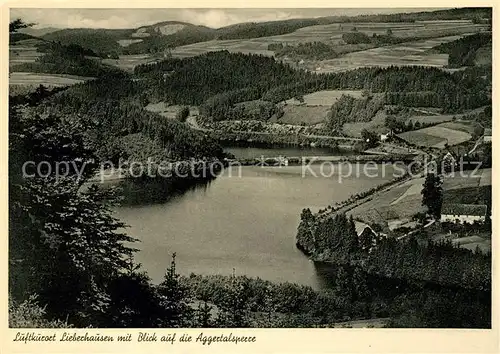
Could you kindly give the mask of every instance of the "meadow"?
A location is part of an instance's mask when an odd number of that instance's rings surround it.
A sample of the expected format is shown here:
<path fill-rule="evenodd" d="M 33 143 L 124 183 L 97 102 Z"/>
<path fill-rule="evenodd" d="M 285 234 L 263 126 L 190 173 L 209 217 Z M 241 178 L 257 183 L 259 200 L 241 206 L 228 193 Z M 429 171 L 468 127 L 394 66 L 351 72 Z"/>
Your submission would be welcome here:
<path fill-rule="evenodd" d="M 18 65 L 16 64 L 35 62 L 37 58 L 43 55 L 43 53 L 37 52 L 37 48 L 35 45 L 41 41 L 29 39 L 27 40 L 22 40 L 10 45 L 9 46 L 9 66 Z"/>
<path fill-rule="evenodd" d="M 148 111 L 155 113 L 157 113 L 162 116 L 169 119 L 177 119 L 177 114 L 183 106 L 177 105 L 169 105 L 161 100 L 161 102 L 148 104 L 145 108 Z M 189 108 L 190 112 L 190 116 L 198 115 L 198 107 L 190 106 Z"/>
<path fill-rule="evenodd" d="M 437 125 L 435 126 L 417 130 L 405 132 L 397 135 L 399 137 L 408 142 L 415 145 L 425 147 L 430 147 L 443 149 L 446 145 L 453 146 L 467 141 L 472 138 L 470 134 L 466 132 Z"/>
<path fill-rule="evenodd" d="M 346 45 L 342 39 L 342 35 L 353 30 L 364 33 L 370 36 L 385 34 L 389 28 L 395 37 L 410 38 L 422 38 L 422 40 L 392 46 L 373 49 L 365 50 L 349 54 L 340 58 L 322 61 L 306 62 L 304 67 L 320 72 L 328 72 L 351 69 L 361 66 L 386 65 L 406 65 L 413 64 L 422 65 L 443 66 L 447 65 L 447 55 L 423 53 L 437 44 L 454 40 L 465 34 L 477 32 L 486 27 L 482 25 L 476 25 L 469 22 L 442 21 L 434 22 L 406 23 L 350 23 L 309 26 L 288 34 L 250 39 L 218 40 L 196 43 L 175 48 L 171 53 L 176 57 L 186 57 L 198 55 L 211 51 L 227 50 L 231 52 L 239 52 L 273 56 L 275 52 L 267 50 L 269 44 L 280 43 L 294 45 L 301 43 L 318 41 L 333 45 L 338 54 L 346 52 Z M 362 49 L 370 44 L 349 46 L 348 52 Z M 384 56 L 374 61 L 374 58 L 380 55 Z"/>
<path fill-rule="evenodd" d="M 348 136 L 355 137 L 361 137 L 361 133 L 364 129 L 375 132 L 375 133 L 380 134 L 386 133 L 389 131 L 385 125 L 385 120 L 387 116 L 386 112 L 382 109 L 377 112 L 371 121 L 367 122 L 344 123 L 343 128 L 343 133 Z"/>
<path fill-rule="evenodd" d="M 476 125 L 471 122 L 444 122 L 446 123 L 439 124 L 438 127 L 441 127 L 464 132 L 470 134 L 474 134 L 475 126 Z"/>
<path fill-rule="evenodd" d="M 414 123 L 418 122 L 421 124 L 432 124 L 448 122 L 452 121 L 453 117 L 453 115 L 415 115 L 417 116 L 412 116 L 407 119 L 407 121 L 410 121 Z"/>
<path fill-rule="evenodd" d="M 413 193 L 413 189 L 421 189 L 420 179 L 416 179 L 405 182 L 401 185 L 390 189 L 378 195 L 371 200 L 352 209 L 349 213 L 356 219 L 368 223 L 377 223 L 391 230 L 396 225 L 401 226 L 411 221 L 411 218 L 415 213 L 426 210 L 421 204 L 421 195 Z M 411 192 L 405 195 L 410 188 Z"/>
<path fill-rule="evenodd" d="M 103 59 L 102 62 L 103 64 L 116 66 L 121 69 L 132 72 L 135 66 L 152 62 L 159 60 L 158 56 L 152 56 L 148 54 L 140 54 L 138 55 L 120 55 L 118 59 Z"/>
<path fill-rule="evenodd" d="M 343 95 L 349 95 L 359 99 L 362 95 L 362 91 L 356 90 L 323 90 L 308 94 L 303 96 L 305 106 L 327 106 L 329 107 L 333 104 Z M 301 105 L 302 103 L 296 99 L 293 98 L 286 101 L 287 104 L 297 105 Z"/>
<path fill-rule="evenodd" d="M 47 87 L 64 86 L 72 85 L 83 82 L 92 78 L 83 77 L 68 75 L 46 74 L 33 73 L 25 72 L 13 72 L 9 74 L 9 85 L 43 85 Z"/>
<path fill-rule="evenodd" d="M 344 71 L 362 67 L 378 66 L 385 67 L 393 65 L 399 66 L 408 65 L 420 65 L 436 67 L 445 67 L 448 63 L 448 54 L 432 53 L 428 52 L 429 49 L 438 44 L 453 41 L 462 36 L 449 36 L 439 38 L 419 40 L 400 44 L 384 46 L 355 52 L 349 53 L 341 57 L 312 63 L 315 68 L 314 71 L 321 73 Z"/>
<path fill-rule="evenodd" d="M 284 115 L 277 120 L 274 116 L 271 120 L 281 123 L 298 125 L 303 124 L 308 125 L 312 125 L 325 122 L 329 111 L 329 106 L 305 106 L 287 105 L 283 107 Z"/>

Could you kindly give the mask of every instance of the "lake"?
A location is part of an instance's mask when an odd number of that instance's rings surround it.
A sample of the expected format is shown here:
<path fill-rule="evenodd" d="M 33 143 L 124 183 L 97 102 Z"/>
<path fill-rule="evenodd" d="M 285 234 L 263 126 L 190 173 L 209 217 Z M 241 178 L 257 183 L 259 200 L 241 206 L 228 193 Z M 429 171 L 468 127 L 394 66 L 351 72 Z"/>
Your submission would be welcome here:
<path fill-rule="evenodd" d="M 177 254 L 177 271 L 187 276 L 192 272 L 199 274 L 227 274 L 246 275 L 277 282 L 293 282 L 319 288 L 324 287 L 324 279 L 313 263 L 295 247 L 295 236 L 302 208 L 308 207 L 315 211 L 328 205 L 348 198 L 351 194 L 368 189 L 391 179 L 392 166 L 386 166 L 386 175 L 374 177 L 360 176 L 344 177 L 339 182 L 339 176 L 346 175 L 346 166 L 327 171 L 329 177 L 313 176 L 320 173 L 322 165 L 312 165 L 311 170 L 303 177 L 302 166 L 272 167 L 249 166 L 226 169 L 214 180 L 185 187 L 165 187 L 160 184 L 125 182 L 124 192 L 125 198 L 124 204 L 116 210 L 116 215 L 130 226 L 127 233 L 142 241 L 135 246 L 140 249 L 136 256 L 136 261 L 142 264 L 154 282 L 159 282 L 170 263 L 173 251 Z"/>

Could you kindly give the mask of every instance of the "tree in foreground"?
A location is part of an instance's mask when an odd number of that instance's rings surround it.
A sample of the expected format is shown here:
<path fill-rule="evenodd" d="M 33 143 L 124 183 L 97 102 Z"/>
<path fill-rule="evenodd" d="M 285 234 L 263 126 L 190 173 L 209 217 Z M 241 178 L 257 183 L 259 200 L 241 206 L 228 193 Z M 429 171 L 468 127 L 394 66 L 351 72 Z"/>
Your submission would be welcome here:
<path fill-rule="evenodd" d="M 32 23 L 25 23 L 22 19 L 18 18 L 9 23 L 9 31 L 10 33 L 14 33 L 21 29 L 22 29 L 34 26 L 36 24 Z"/>
<path fill-rule="evenodd" d="M 443 199 L 442 181 L 440 176 L 434 173 L 428 173 L 425 180 L 422 191 L 421 190 L 422 198 L 422 205 L 428 207 L 428 213 L 434 217 L 437 221 L 441 215 L 441 210 Z"/>

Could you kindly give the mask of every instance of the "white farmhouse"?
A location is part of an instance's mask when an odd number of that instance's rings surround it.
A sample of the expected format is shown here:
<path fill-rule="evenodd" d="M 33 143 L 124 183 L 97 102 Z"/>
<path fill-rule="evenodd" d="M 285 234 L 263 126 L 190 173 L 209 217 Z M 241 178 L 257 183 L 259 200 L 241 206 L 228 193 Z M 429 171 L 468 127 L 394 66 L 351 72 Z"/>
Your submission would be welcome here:
<path fill-rule="evenodd" d="M 490 128 L 486 128 L 484 131 L 483 141 L 486 142 L 492 142 L 492 129 Z"/>
<path fill-rule="evenodd" d="M 487 205 L 465 204 L 443 204 L 441 212 L 441 222 L 447 222 L 460 223 L 462 224 L 466 222 L 471 224 L 475 222 L 483 222 L 486 220 L 487 212 Z"/>

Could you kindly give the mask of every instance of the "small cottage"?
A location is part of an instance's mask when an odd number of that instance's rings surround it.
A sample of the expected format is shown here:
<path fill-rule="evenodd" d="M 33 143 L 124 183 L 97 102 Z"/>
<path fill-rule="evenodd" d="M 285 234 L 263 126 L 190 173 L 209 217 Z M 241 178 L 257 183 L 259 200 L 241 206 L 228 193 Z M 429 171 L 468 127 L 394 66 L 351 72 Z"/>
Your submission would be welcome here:
<path fill-rule="evenodd" d="M 377 242 L 378 234 L 367 224 L 362 222 L 356 221 L 355 222 L 355 228 L 362 248 L 367 250 L 371 250 L 373 246 L 375 246 Z"/>
<path fill-rule="evenodd" d="M 383 142 L 390 141 L 393 136 L 393 134 L 392 130 L 389 132 L 384 134 L 380 134 L 380 141 Z"/>
<path fill-rule="evenodd" d="M 441 166 L 443 169 L 443 170 L 448 172 L 454 170 L 454 168 L 457 164 L 457 159 L 452 153 L 448 151 L 443 157 L 441 162 Z"/>
<path fill-rule="evenodd" d="M 487 205 L 465 204 L 443 204 L 441 212 L 441 222 L 449 222 L 458 223 L 462 224 L 466 222 L 471 224 L 475 222 L 485 222 L 487 215 Z"/>

